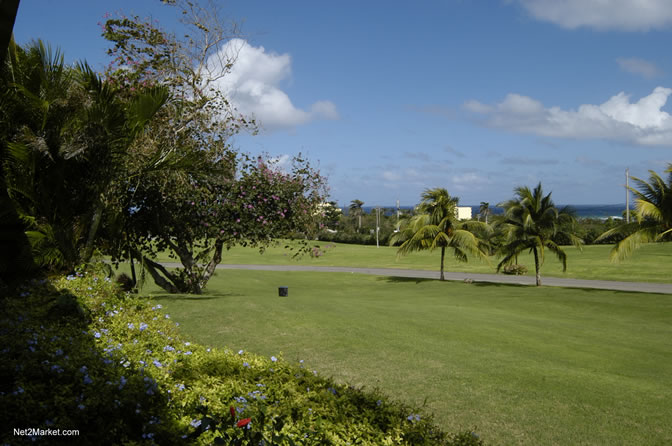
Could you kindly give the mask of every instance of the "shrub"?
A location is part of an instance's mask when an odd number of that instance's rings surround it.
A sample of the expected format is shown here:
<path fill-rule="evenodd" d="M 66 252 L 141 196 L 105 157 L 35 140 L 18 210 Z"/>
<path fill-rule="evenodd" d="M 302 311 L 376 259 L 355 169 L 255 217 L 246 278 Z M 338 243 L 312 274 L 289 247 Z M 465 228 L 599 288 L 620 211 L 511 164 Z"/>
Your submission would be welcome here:
<path fill-rule="evenodd" d="M 251 444 L 344 445 L 349 443 L 379 445 L 482 445 L 481 440 L 470 431 L 450 436 L 434 426 L 431 416 L 419 415 L 419 410 L 391 400 L 376 390 L 368 391 L 336 383 L 307 368 L 305 363 L 290 364 L 277 357 L 267 358 L 241 351 L 218 350 L 191 343 L 181 337 L 178 326 L 162 310 L 161 305 L 120 291 L 119 285 L 96 273 L 80 273 L 48 282 L 34 282 L 21 290 L 21 294 L 3 300 L 0 324 L 0 409 L 4 425 L 81 430 L 76 444 L 97 444 L 103 439 L 110 444 Z M 0 436 L 0 443 L 31 444 L 31 438 L 13 436 L 13 432 L 5 429 Z M 54 317 L 48 316 L 58 307 L 61 313 Z"/>
<path fill-rule="evenodd" d="M 510 275 L 525 275 L 528 271 L 527 267 L 525 265 L 517 264 L 510 264 L 512 265 L 507 265 L 502 268 L 502 273 Z"/>

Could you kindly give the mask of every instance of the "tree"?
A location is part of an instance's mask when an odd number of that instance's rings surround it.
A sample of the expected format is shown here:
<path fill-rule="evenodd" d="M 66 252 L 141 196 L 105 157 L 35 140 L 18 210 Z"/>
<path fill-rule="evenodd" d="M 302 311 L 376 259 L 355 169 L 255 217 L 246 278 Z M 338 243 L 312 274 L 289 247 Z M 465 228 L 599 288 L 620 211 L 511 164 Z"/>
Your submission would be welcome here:
<path fill-rule="evenodd" d="M 126 237 L 114 250 L 115 261 L 133 257 L 142 261 L 158 285 L 170 292 L 200 293 L 220 261 L 223 249 L 238 244 L 256 246 L 262 249 L 277 238 L 317 229 L 317 204 L 324 202 L 324 179 L 304 160 L 297 156 L 289 173 L 275 167 L 271 161 L 239 154 L 230 144 L 230 137 L 244 130 L 255 132 L 255 122 L 239 114 L 219 89 L 215 88 L 215 81 L 227 75 L 236 58 L 222 51 L 222 46 L 237 30 L 226 28 L 218 17 L 217 8 L 203 8 L 195 2 L 177 0 L 172 2 L 181 12 L 189 34 L 181 38 L 161 30 L 152 22 L 138 17 L 110 19 L 105 23 L 103 36 L 113 44 L 108 53 L 114 58 L 107 74 L 109 81 L 130 91 L 148 85 L 165 85 L 171 93 L 171 102 L 152 123 L 142 139 L 132 148 L 136 154 L 129 163 L 165 149 L 183 161 L 182 168 L 139 175 L 119 190 L 126 196 L 119 206 L 122 212 L 118 226 L 124 226 Z M 183 265 L 177 272 L 170 271 L 152 259 L 159 250 L 166 250 Z"/>
<path fill-rule="evenodd" d="M 358 217 L 358 231 L 361 230 L 361 221 L 363 212 L 363 208 L 362 208 L 365 203 L 362 201 L 357 199 L 353 199 L 349 207 L 349 215 L 354 217 Z"/>
<path fill-rule="evenodd" d="M 452 249 L 455 257 L 458 261 L 468 262 L 468 253 L 487 260 L 484 243 L 474 235 L 473 231 L 485 228 L 485 224 L 478 222 L 461 222 L 457 219 L 456 210 L 458 203 L 458 197 L 451 197 L 445 188 L 426 189 L 422 195 L 422 201 L 416 209 L 416 215 L 405 221 L 400 232 L 393 235 L 390 241 L 390 246 L 401 242 L 398 251 L 398 255 L 405 255 L 415 251 L 440 249 L 441 253 L 440 274 L 440 280 L 445 280 L 444 273 L 444 266 L 446 248 Z"/>
<path fill-rule="evenodd" d="M 297 233 L 316 231 L 320 205 L 324 200 L 324 185 L 322 177 L 304 159 L 296 158 L 291 172 L 285 172 L 260 159 L 242 164 L 233 173 L 230 161 L 219 163 L 220 176 L 199 176 L 192 174 L 173 176 L 171 181 L 165 182 L 161 175 L 153 175 L 141 182 L 131 194 L 135 197 L 129 204 L 127 217 L 131 236 L 138 248 L 133 254 L 142 260 L 157 284 L 171 293 L 186 292 L 200 295 L 221 259 L 223 249 L 238 245 L 257 247 L 262 251 L 279 238 L 288 238 Z M 184 265 L 176 272 L 168 270 L 152 259 L 153 255 L 166 249 Z"/>
<path fill-rule="evenodd" d="M 620 225 L 601 234 L 595 241 L 597 242 L 612 239 L 616 237 L 625 237 L 616 243 L 610 254 L 612 261 L 624 260 L 643 243 L 672 240 L 672 162 L 665 171 L 668 175 L 666 181 L 651 169 L 648 182 L 635 177 L 631 177 L 637 184 L 637 189 L 629 188 L 635 196 L 635 213 L 636 221 Z"/>
<path fill-rule="evenodd" d="M 567 207 L 558 210 L 551 199 L 551 192 L 544 197 L 541 182 L 532 191 L 527 187 L 518 187 L 514 190 L 516 198 L 497 205 L 505 208 L 504 223 L 506 227 L 506 239 L 501 248 L 503 258 L 497 266 L 498 271 L 505 265 L 511 264 L 522 251 L 529 250 L 534 256 L 537 286 L 541 285 L 540 269 L 543 264 L 545 255 L 545 249 L 548 249 L 556 255 L 563 265 L 563 271 L 566 271 L 567 259 L 567 254 L 551 239 L 565 230 L 561 228 L 570 227 L 566 223 L 575 221 L 574 211 Z M 582 241 L 572 233 L 564 234 L 576 246 L 580 246 Z"/>
<path fill-rule="evenodd" d="M 483 214 L 485 221 L 485 223 L 488 224 L 488 216 L 490 212 L 489 206 L 489 202 L 482 202 L 480 203 L 479 212 L 479 216 Z"/>
<path fill-rule="evenodd" d="M 13 47 L 8 61 L 10 73 L 2 81 L 8 84 L 3 103 L 3 112 L 11 114 L 13 127 L 9 129 L 8 155 L 2 169 L 7 179 L 9 196 L 23 221 L 38 265 L 54 269 L 73 270 L 76 265 L 91 261 L 102 221 L 106 216 L 114 182 L 129 175 L 121 169 L 129 147 L 167 100 L 167 91 L 162 88 L 143 88 L 125 99 L 114 87 L 104 81 L 84 63 L 75 68 L 64 65 L 64 55 L 38 40 L 24 49 Z"/>

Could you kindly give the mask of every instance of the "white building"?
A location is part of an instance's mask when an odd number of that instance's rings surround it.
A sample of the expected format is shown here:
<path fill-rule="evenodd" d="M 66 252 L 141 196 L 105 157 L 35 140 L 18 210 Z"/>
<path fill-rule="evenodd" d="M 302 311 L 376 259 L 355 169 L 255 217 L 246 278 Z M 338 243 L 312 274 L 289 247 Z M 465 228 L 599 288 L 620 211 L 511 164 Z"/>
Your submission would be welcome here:
<path fill-rule="evenodd" d="M 461 206 L 457 206 L 455 210 L 456 217 L 460 220 L 470 220 L 472 217 L 472 209 L 471 207 Z"/>

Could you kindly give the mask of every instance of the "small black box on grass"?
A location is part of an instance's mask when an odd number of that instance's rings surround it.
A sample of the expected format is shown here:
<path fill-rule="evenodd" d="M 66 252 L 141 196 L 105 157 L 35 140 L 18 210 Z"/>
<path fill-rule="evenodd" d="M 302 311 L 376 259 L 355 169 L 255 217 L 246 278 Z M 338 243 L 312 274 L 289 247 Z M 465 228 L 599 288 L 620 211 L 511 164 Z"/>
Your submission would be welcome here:
<path fill-rule="evenodd" d="M 278 288 L 278 292 L 280 297 L 287 297 L 288 295 L 288 287 L 286 286 L 282 286 Z"/>

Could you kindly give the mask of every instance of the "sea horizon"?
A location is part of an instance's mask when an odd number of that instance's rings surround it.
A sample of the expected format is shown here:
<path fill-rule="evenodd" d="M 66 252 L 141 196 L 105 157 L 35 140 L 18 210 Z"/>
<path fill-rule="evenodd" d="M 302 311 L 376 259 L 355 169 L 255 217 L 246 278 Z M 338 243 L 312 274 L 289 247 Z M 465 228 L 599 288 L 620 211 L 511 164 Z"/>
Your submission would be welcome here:
<path fill-rule="evenodd" d="M 625 204 L 580 204 L 576 205 L 570 204 L 569 205 L 561 204 L 556 205 L 559 209 L 568 206 L 574 210 L 578 218 L 597 218 L 601 219 L 612 218 L 623 218 L 622 215 L 626 208 Z M 366 214 L 370 213 L 378 207 L 385 210 L 385 215 L 393 215 L 397 209 L 396 205 L 384 206 L 363 206 L 362 208 Z M 503 213 L 503 208 L 495 206 L 490 206 L 490 215 L 497 215 Z M 478 205 L 462 205 L 472 209 L 472 216 L 476 217 L 479 212 L 480 204 Z M 416 206 L 399 206 L 399 210 L 406 211 L 412 210 Z M 348 216 L 348 206 L 341 206 L 343 213 Z M 629 209 L 634 210 L 632 206 Z"/>

